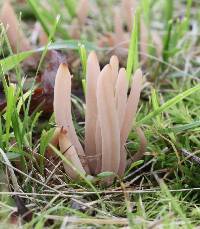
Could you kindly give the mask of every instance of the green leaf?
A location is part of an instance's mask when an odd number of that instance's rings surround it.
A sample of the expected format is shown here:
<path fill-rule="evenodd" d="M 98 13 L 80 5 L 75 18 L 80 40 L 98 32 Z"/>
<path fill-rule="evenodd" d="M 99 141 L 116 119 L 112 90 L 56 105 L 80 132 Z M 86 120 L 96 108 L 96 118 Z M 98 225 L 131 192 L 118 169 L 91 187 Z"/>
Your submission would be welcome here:
<path fill-rule="evenodd" d="M 140 160 L 133 162 L 127 171 L 125 175 L 125 176 L 128 175 L 128 174 L 131 170 L 139 165 L 143 164 L 144 162 L 144 160 Z"/>
<path fill-rule="evenodd" d="M 46 22 L 47 22 L 43 15 L 42 10 L 41 12 L 39 5 L 38 7 L 38 2 L 34 0 L 27 0 L 35 15 L 38 20 L 41 24 L 44 30 L 49 37 L 49 30 L 48 26 Z"/>
<path fill-rule="evenodd" d="M 173 13 L 174 9 L 173 11 L 174 5 L 173 7 L 174 3 L 173 5 L 173 0 L 165 0 L 164 9 L 165 19 L 166 25 L 167 25 L 169 21 L 173 19 Z"/>
<path fill-rule="evenodd" d="M 41 173 L 44 173 L 44 161 L 45 151 L 53 135 L 54 131 L 54 129 L 51 129 L 48 131 L 43 130 L 42 133 L 40 140 L 40 149 L 39 151 L 41 156 L 40 159 L 40 165 Z"/>
<path fill-rule="evenodd" d="M 128 53 L 127 68 L 127 72 L 128 82 L 132 81 L 131 80 L 131 76 L 135 71 L 138 67 L 138 58 L 139 60 L 138 53 L 138 46 L 139 28 L 139 24 L 140 12 L 139 8 L 138 8 L 135 13 L 133 20 L 133 27 L 131 35 L 131 39 Z"/>
<path fill-rule="evenodd" d="M 140 125 L 145 123 L 149 120 L 155 117 L 168 109 L 184 99 L 185 98 L 198 91 L 199 89 L 200 91 L 200 84 L 198 84 L 198 85 L 183 92 L 171 99 L 166 102 L 161 106 L 152 112 L 151 112 L 145 117 L 137 122 L 137 125 Z"/>
<path fill-rule="evenodd" d="M 166 63 L 168 61 L 168 57 L 167 52 L 168 52 L 170 48 L 170 44 L 172 36 L 173 22 L 172 20 L 168 22 L 167 34 L 166 35 L 164 38 L 164 44 L 163 55 L 163 59 Z"/>
<path fill-rule="evenodd" d="M 155 110 L 159 108 L 158 96 L 156 90 L 154 89 L 153 88 L 151 94 L 151 98 L 153 109 L 154 110 Z M 162 124 L 161 117 L 157 116 L 156 123 L 156 125 L 161 126 L 162 126 Z"/>
<path fill-rule="evenodd" d="M 30 90 L 28 91 L 20 97 L 17 105 L 17 113 L 19 114 L 23 105 L 24 102 L 28 99 L 31 94 L 31 91 Z"/>
<path fill-rule="evenodd" d="M 45 47 L 42 47 L 35 50 L 33 50 L 22 52 L 18 54 L 15 54 L 1 60 L 0 59 L 1 72 L 4 74 L 10 70 L 14 68 L 20 63 L 26 59 L 31 56 L 35 53 L 42 52 L 45 50 Z M 67 41 L 62 41 L 56 42 L 52 44 L 48 45 L 48 50 L 55 50 L 53 49 L 59 50 L 68 49 L 75 50 L 79 50 L 79 46 L 78 45 L 80 42 L 80 41 L 70 40 L 65 40 Z M 92 44 L 92 43 L 81 41 L 81 42 L 84 46 L 88 51 L 94 50 L 98 50 L 99 49 Z"/>
<path fill-rule="evenodd" d="M 76 4 L 75 0 L 64 0 L 64 3 L 69 13 L 72 18 L 76 15 Z"/>
<path fill-rule="evenodd" d="M 151 0 L 141 0 L 141 6 L 144 17 L 145 24 L 148 26 L 150 26 L 150 22 L 151 10 Z"/>
<path fill-rule="evenodd" d="M 8 71 L 14 68 L 21 62 L 32 55 L 35 52 L 33 51 L 25 51 L 27 52 L 22 52 L 18 54 L 12 55 L 8 57 L 1 60 L 0 59 L 1 73 L 5 74 Z"/>
<path fill-rule="evenodd" d="M 13 160 L 18 159 L 21 157 L 21 154 L 16 152 L 7 152 L 6 155 L 9 160 Z"/>
<path fill-rule="evenodd" d="M 87 53 L 86 49 L 84 45 L 80 43 L 78 46 L 79 46 L 79 53 L 81 61 L 83 71 L 82 76 L 85 80 L 86 75 L 87 61 Z"/>
<path fill-rule="evenodd" d="M 42 1 L 36 0 L 28 0 L 28 2 L 36 18 L 41 24 L 43 28 L 43 29 L 48 36 L 50 35 L 52 28 L 53 23 L 54 25 L 55 19 L 59 14 L 64 20 L 62 13 L 62 10 L 59 9 L 63 7 L 62 1 L 49 1 L 49 6 L 50 4 L 51 8 L 45 7 L 45 5 L 40 2 Z M 57 32 L 60 38 L 67 39 L 69 39 L 69 35 L 67 30 L 66 29 L 65 25 L 66 21 L 63 20 L 61 24 L 60 22 L 59 25 L 57 28 Z M 55 40 L 55 34 L 53 37 L 53 40 Z"/>
<path fill-rule="evenodd" d="M 14 85 L 10 85 L 7 89 L 7 99 L 6 97 L 7 102 L 6 113 L 6 140 L 5 138 L 6 145 L 6 147 L 9 141 L 9 139 L 11 124 L 11 120 L 13 112 L 13 111 L 15 104 L 15 89 Z"/>
<path fill-rule="evenodd" d="M 82 79 L 82 86 L 84 95 L 86 95 L 86 79 Z"/>
<path fill-rule="evenodd" d="M 116 174 L 112 172 L 108 172 L 110 171 L 106 172 L 103 172 L 98 174 L 97 177 L 100 178 L 104 178 L 109 177 L 116 176 Z"/>
<path fill-rule="evenodd" d="M 190 129 L 194 130 L 196 128 L 200 127 L 200 121 L 195 121 L 193 122 L 188 124 L 182 125 L 178 125 L 173 127 L 172 129 L 173 131 L 178 133 L 187 131 L 188 130 L 192 130 Z"/>
<path fill-rule="evenodd" d="M 15 137 L 19 147 L 21 148 L 19 149 L 22 149 L 23 139 L 23 137 L 25 137 L 22 133 L 22 124 L 18 114 L 16 110 L 16 108 L 14 108 L 12 116 L 12 125 Z"/>

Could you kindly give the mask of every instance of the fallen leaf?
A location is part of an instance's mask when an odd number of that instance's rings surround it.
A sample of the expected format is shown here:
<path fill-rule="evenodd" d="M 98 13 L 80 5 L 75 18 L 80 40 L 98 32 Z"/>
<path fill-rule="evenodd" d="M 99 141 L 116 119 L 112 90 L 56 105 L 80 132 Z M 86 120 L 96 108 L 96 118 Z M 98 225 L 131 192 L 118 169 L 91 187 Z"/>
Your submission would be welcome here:
<path fill-rule="evenodd" d="M 58 68 L 61 63 L 65 63 L 67 62 L 66 57 L 60 52 L 54 50 L 50 51 L 49 51 L 47 56 L 45 60 L 44 69 L 44 70 L 41 74 L 37 76 L 37 82 L 39 86 L 34 92 L 33 96 L 32 96 L 30 112 L 34 110 L 39 106 L 38 110 L 39 109 L 43 111 L 43 115 L 50 115 L 53 111 L 53 99 L 54 91 L 55 79 L 56 73 Z"/>
<path fill-rule="evenodd" d="M 16 195 L 14 197 L 16 203 L 17 209 L 17 214 L 22 217 L 24 221 L 29 222 L 32 220 L 33 214 L 31 210 L 30 210 L 26 207 L 24 202 L 21 197 L 20 197 Z"/>

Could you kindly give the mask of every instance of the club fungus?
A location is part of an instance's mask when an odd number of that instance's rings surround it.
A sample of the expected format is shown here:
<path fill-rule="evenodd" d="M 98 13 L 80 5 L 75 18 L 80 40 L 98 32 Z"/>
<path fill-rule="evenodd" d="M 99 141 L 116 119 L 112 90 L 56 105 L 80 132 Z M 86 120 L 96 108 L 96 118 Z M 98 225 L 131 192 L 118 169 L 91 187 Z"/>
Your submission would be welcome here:
<path fill-rule="evenodd" d="M 129 134 L 132 129 L 136 114 L 142 88 L 143 77 L 140 69 L 137 70 L 133 76 L 130 92 L 128 94 L 128 87 L 127 74 L 124 68 L 119 69 L 119 63 L 118 59 L 115 55 L 110 59 L 110 63 L 101 70 L 95 52 L 91 52 L 88 58 L 87 63 L 86 90 L 85 123 L 85 136 L 84 147 L 82 146 L 76 133 L 72 118 L 71 109 L 71 88 L 72 76 L 69 71 L 67 65 L 61 64 L 57 72 L 54 91 L 54 104 L 55 120 L 57 127 L 52 142 L 55 146 L 59 146 L 60 151 L 73 166 L 64 164 L 65 171 L 70 178 L 74 179 L 78 177 L 77 171 L 72 168 L 75 167 L 81 174 L 90 174 L 95 175 L 101 172 L 111 172 L 123 177 L 128 161 L 125 146 Z M 133 156 L 132 160 L 138 160 L 143 156 L 146 145 L 146 141 L 143 133 L 140 128 L 136 128 L 136 132 L 140 140 L 141 145 L 137 153 Z"/>
<path fill-rule="evenodd" d="M 78 39 L 80 39 L 81 34 L 81 30 L 82 30 L 86 23 L 89 12 L 90 5 L 89 0 L 80 0 L 78 3 L 78 5 L 76 11 L 76 16 L 72 22 L 71 26 L 69 26 L 69 30 L 70 32 L 71 38 Z"/>
<path fill-rule="evenodd" d="M 104 35 L 100 40 L 98 45 L 103 46 L 107 45 L 114 48 L 114 52 L 117 54 L 124 55 L 122 56 L 127 55 L 127 49 L 129 45 L 131 36 L 131 32 L 133 28 L 134 15 L 136 11 L 137 8 L 139 8 L 139 4 L 134 0 L 122 0 L 120 4 L 115 7 L 114 8 L 113 12 L 114 22 L 114 29 L 113 33 L 111 33 Z M 139 46 L 141 54 L 141 60 L 144 64 L 147 60 L 147 56 L 149 51 L 149 47 L 148 46 L 150 40 L 155 48 L 155 50 L 158 57 L 161 58 L 162 54 L 163 47 L 162 46 L 162 41 L 158 33 L 154 31 L 149 31 L 141 13 L 140 17 L 140 21 L 139 26 L 140 26 L 139 33 L 140 31 L 139 38 L 139 42 L 140 46 Z"/>
<path fill-rule="evenodd" d="M 29 41 L 26 37 L 22 29 L 21 28 L 16 15 L 12 6 L 9 0 L 5 0 L 2 7 L 0 14 L 0 20 L 3 24 L 6 29 L 7 35 L 11 46 L 14 52 L 20 51 L 20 52 L 29 50 L 31 49 L 31 45 Z"/>

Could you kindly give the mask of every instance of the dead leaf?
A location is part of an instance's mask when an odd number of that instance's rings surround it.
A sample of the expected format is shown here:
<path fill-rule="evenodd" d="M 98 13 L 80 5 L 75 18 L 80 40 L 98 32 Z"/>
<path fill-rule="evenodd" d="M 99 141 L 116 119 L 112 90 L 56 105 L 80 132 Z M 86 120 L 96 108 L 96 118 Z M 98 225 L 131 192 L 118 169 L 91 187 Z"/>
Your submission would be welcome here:
<path fill-rule="evenodd" d="M 22 217 L 24 221 L 29 222 L 32 220 L 33 215 L 32 211 L 28 209 L 25 205 L 24 200 L 23 202 L 22 198 L 17 195 L 15 195 L 14 198 L 16 203 L 17 209 L 17 214 Z"/>
<path fill-rule="evenodd" d="M 60 52 L 53 50 L 49 51 L 47 56 L 45 60 L 44 69 L 44 70 L 41 74 L 37 76 L 37 82 L 39 86 L 34 92 L 33 96 L 32 96 L 30 112 L 34 111 L 39 105 L 40 107 L 39 109 L 43 111 L 44 115 L 50 115 L 53 111 L 53 99 L 54 91 L 55 79 L 56 73 L 58 68 L 61 63 L 67 63 L 66 56 L 64 55 Z"/>

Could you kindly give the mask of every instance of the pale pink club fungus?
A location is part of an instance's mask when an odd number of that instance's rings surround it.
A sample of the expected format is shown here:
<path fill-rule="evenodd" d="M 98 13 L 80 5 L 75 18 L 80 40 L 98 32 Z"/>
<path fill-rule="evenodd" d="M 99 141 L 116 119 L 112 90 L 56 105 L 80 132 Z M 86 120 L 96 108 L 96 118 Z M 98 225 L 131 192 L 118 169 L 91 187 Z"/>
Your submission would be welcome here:
<path fill-rule="evenodd" d="M 72 77 L 66 65 L 62 63 L 57 72 L 54 93 L 54 105 L 55 119 L 57 127 L 56 132 L 57 141 L 53 137 L 53 143 L 59 145 L 59 149 L 63 154 L 82 175 L 89 174 L 95 175 L 101 172 L 111 172 L 122 177 L 128 162 L 125 146 L 129 134 L 133 127 L 142 88 L 143 78 L 141 70 L 139 68 L 133 76 L 130 93 L 128 96 L 128 87 L 127 74 L 124 68 L 119 69 L 119 62 L 117 57 L 113 56 L 108 64 L 100 71 L 99 63 L 95 52 L 90 52 L 87 62 L 86 91 L 85 134 L 84 148 L 82 145 L 76 133 L 71 114 L 71 87 Z M 146 140 L 141 128 L 136 128 L 136 132 L 140 140 L 141 145 L 137 153 L 133 155 L 134 160 L 138 160 L 143 156 L 146 146 Z M 74 179 L 78 177 L 77 172 L 68 165 L 64 164 L 65 171 L 70 178 Z"/>

